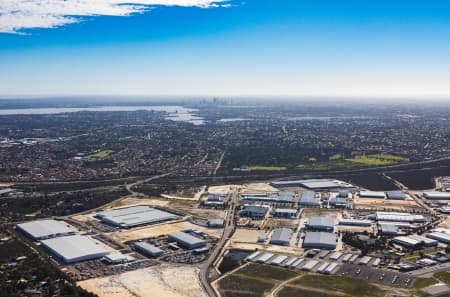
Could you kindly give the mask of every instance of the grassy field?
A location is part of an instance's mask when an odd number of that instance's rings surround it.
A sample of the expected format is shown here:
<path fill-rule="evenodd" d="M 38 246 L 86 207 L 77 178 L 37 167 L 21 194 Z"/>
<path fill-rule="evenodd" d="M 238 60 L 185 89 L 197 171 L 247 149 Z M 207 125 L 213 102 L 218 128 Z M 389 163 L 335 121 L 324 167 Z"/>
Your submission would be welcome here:
<path fill-rule="evenodd" d="M 335 297 L 336 295 L 332 293 L 328 294 L 323 292 L 312 291 L 307 289 L 297 288 L 293 287 L 285 286 L 278 292 L 277 297 Z"/>
<path fill-rule="evenodd" d="M 368 155 L 352 153 L 352 158 L 346 158 L 340 154 L 336 154 L 329 157 L 329 160 L 316 162 L 317 161 L 310 161 L 304 164 L 298 166 L 299 169 L 312 170 L 319 170 L 342 169 L 351 169 L 360 167 L 383 166 L 395 164 L 401 162 L 406 162 L 410 159 L 403 157 L 394 155 L 386 154 L 376 154 Z"/>
<path fill-rule="evenodd" d="M 112 150 L 104 150 L 99 152 L 98 152 L 94 154 L 89 155 L 88 158 L 101 159 L 107 158 L 107 157 L 113 153 L 115 152 Z"/>
<path fill-rule="evenodd" d="M 432 278 L 419 278 L 415 281 L 414 286 L 414 288 L 419 289 L 424 288 L 431 285 L 436 284 L 438 281 L 436 279 Z"/>
<path fill-rule="evenodd" d="M 351 296 L 359 296 L 374 297 L 383 296 L 384 292 L 376 286 L 367 281 L 343 276 L 334 276 L 312 275 L 306 275 L 295 281 L 288 284 L 293 287 L 298 286 L 303 290 L 310 288 L 310 292 L 316 289 L 320 289 L 324 294 L 328 294 L 325 292 L 334 292 L 329 296 L 336 296 L 335 293 L 348 295 Z M 317 294 L 315 293 L 310 296 L 317 296 Z M 305 296 L 302 294 L 298 294 L 298 296 Z M 284 296 L 283 294 L 278 296 Z"/>
<path fill-rule="evenodd" d="M 450 284 L 450 272 L 445 272 L 445 271 L 443 272 L 439 272 L 434 275 L 437 278 L 443 282 L 448 283 L 446 284 Z"/>
<path fill-rule="evenodd" d="M 249 171 L 283 171 L 288 169 L 287 167 L 283 166 L 250 166 L 249 169 Z"/>
<path fill-rule="evenodd" d="M 297 273 L 286 269 L 265 265 L 261 265 L 252 263 L 246 266 L 223 279 L 219 281 L 219 290 L 222 296 L 227 297 L 262 297 L 272 290 L 275 286 L 281 282 L 297 276 Z"/>

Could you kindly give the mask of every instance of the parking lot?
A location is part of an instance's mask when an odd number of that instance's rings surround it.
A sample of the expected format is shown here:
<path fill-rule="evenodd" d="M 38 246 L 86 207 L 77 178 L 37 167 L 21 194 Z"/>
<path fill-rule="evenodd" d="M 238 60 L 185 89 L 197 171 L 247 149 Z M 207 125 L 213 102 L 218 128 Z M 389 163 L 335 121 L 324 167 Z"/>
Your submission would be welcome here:
<path fill-rule="evenodd" d="M 375 282 L 379 282 L 391 285 L 395 285 L 408 288 L 412 286 L 414 279 L 411 275 L 406 274 L 388 270 L 376 269 L 365 266 L 359 265 L 349 264 L 347 263 L 342 265 L 336 274 L 338 275 L 342 275 L 364 279 Z"/>

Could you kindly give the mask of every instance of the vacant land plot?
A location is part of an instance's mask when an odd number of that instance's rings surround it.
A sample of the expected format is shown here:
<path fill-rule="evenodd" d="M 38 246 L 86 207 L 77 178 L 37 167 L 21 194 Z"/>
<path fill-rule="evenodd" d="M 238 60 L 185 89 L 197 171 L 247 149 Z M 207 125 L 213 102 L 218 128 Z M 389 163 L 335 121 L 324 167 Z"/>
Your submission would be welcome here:
<path fill-rule="evenodd" d="M 201 287 L 198 277 L 198 269 L 191 266 L 157 266 L 133 271 L 108 277 L 92 279 L 85 281 L 79 282 L 78 285 L 87 290 L 96 294 L 100 297 L 207 297 Z"/>
<path fill-rule="evenodd" d="M 255 264 L 252 263 L 248 265 L 228 276 L 222 279 L 218 282 L 219 290 L 222 296 L 227 297 L 261 297 L 265 296 L 278 285 L 283 282 L 294 277 L 298 276 L 298 273 L 293 271 L 272 266 Z"/>
<path fill-rule="evenodd" d="M 415 281 L 414 286 L 414 288 L 419 289 L 421 289 L 437 283 L 438 281 L 436 279 L 432 278 L 419 278 Z"/>
<path fill-rule="evenodd" d="M 179 222 L 177 223 L 169 223 L 156 226 L 152 226 L 123 231 L 114 232 L 111 236 L 117 240 L 123 242 L 142 239 L 147 238 L 156 237 L 173 233 L 189 229 L 199 230 L 211 236 L 220 237 L 222 229 L 209 229 L 187 222 Z"/>
<path fill-rule="evenodd" d="M 394 155 L 386 154 L 375 154 L 369 155 L 357 154 L 350 158 L 345 158 L 340 154 L 329 156 L 329 160 L 316 162 L 315 159 L 309 162 L 298 166 L 299 169 L 314 170 L 344 169 L 350 169 L 358 167 L 384 166 L 393 164 L 401 162 L 408 162 L 410 159 L 403 157 Z"/>
<path fill-rule="evenodd" d="M 435 274 L 435 277 L 442 281 L 443 282 L 448 283 L 446 284 L 450 284 L 450 272 L 445 272 L 445 271 L 443 272 L 439 272 Z"/>
<path fill-rule="evenodd" d="M 238 227 L 232 237 L 232 241 L 236 242 L 251 243 L 256 243 L 259 235 L 263 234 L 265 232 L 261 230 L 247 229 L 239 229 Z"/>
<path fill-rule="evenodd" d="M 364 280 L 356 280 L 353 278 L 341 276 L 334 276 L 312 275 L 306 275 L 288 284 L 294 286 L 299 286 L 303 288 L 319 288 L 325 292 L 332 292 L 336 295 L 364 296 L 368 297 L 372 296 L 373 297 L 382 296 L 384 295 L 383 291 L 376 286 Z"/>

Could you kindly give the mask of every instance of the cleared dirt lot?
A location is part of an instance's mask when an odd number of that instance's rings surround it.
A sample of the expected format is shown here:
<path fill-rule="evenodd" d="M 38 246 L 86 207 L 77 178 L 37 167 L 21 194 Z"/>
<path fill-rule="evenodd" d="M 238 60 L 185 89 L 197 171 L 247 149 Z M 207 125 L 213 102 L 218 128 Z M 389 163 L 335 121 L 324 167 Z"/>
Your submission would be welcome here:
<path fill-rule="evenodd" d="M 100 297 L 207 297 L 201 287 L 198 277 L 198 269 L 191 266 L 184 266 L 180 265 L 174 266 L 168 266 L 161 266 L 146 268 L 108 277 L 92 279 L 84 281 L 78 283 L 78 285 L 87 290 L 96 294 Z"/>
<path fill-rule="evenodd" d="M 246 229 L 236 229 L 235 233 L 233 235 L 231 240 L 235 242 L 248 243 L 256 243 L 259 235 L 266 233 L 262 230 Z"/>
<path fill-rule="evenodd" d="M 151 226 L 129 230 L 120 231 L 112 233 L 111 237 L 121 242 L 136 240 L 153 237 L 156 237 L 173 233 L 188 229 L 192 229 L 199 230 L 211 236 L 220 237 L 222 229 L 210 229 L 199 226 L 185 221 L 186 222 L 170 223 L 155 226 Z"/>
<path fill-rule="evenodd" d="M 397 200 L 379 199 L 375 199 L 355 197 L 354 202 L 356 208 L 375 209 L 389 209 L 401 211 L 405 211 L 412 208 L 421 208 L 415 201 L 410 198 L 407 200 Z"/>

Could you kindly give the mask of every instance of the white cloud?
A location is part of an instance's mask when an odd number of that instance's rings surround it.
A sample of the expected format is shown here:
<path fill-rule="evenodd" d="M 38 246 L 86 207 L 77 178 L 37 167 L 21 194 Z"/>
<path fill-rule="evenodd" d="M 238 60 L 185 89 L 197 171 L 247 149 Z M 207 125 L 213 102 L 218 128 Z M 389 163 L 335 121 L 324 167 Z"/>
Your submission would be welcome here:
<path fill-rule="evenodd" d="M 220 4 L 229 0 L 0 0 L 0 32 L 7 33 L 20 33 L 22 29 L 39 28 L 52 28 L 80 21 L 81 18 L 87 16 L 127 16 L 136 13 L 141 13 L 147 10 L 152 6 L 172 6 L 195 7 L 205 8 L 216 7 L 227 7 L 227 4 Z"/>

